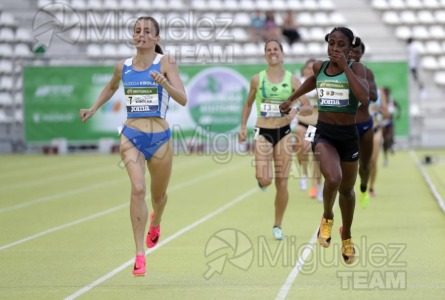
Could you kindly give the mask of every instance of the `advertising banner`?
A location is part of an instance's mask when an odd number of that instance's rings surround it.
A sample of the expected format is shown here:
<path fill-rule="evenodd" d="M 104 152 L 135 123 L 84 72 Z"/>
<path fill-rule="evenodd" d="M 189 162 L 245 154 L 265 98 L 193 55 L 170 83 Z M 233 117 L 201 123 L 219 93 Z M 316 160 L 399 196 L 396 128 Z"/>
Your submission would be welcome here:
<path fill-rule="evenodd" d="M 113 67 L 85 66 L 61 67 L 48 67 L 26 67 L 24 71 L 24 111 L 25 141 L 29 143 L 47 143 L 54 139 L 65 138 L 71 143 L 95 142 L 102 138 L 111 138 L 118 139 L 118 129 L 126 119 L 125 99 L 122 85 L 112 98 L 97 111 L 93 118 L 82 124 L 78 113 L 81 108 L 89 108 L 96 100 L 102 90 L 109 81 L 113 73 Z M 219 66 L 207 65 L 187 66 L 180 66 L 180 75 L 184 83 L 188 98 L 187 107 L 182 107 L 171 98 L 167 118 L 176 139 L 198 138 L 206 140 L 217 135 L 235 136 L 239 129 L 242 109 L 248 93 L 251 77 L 267 67 L 264 65 L 223 65 Z M 408 112 L 407 67 L 405 62 L 384 62 L 366 64 L 374 72 L 378 86 L 387 86 L 391 88 L 393 96 L 403 108 L 402 118 L 396 122 L 396 134 L 404 136 L 408 135 Z M 254 128 L 257 112 L 254 104 L 248 123 L 249 128 Z M 298 75 L 302 64 L 285 65 L 286 69 Z"/>

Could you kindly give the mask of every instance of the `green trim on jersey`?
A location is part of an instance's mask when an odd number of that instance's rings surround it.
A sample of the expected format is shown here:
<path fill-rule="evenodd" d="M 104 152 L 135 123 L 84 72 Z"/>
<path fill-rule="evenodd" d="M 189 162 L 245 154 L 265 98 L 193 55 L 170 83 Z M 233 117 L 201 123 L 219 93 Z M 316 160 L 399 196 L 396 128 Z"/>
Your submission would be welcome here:
<path fill-rule="evenodd" d="M 292 73 L 286 70 L 282 81 L 278 83 L 272 83 L 267 80 L 266 70 L 264 70 L 259 73 L 259 86 L 255 95 L 256 104 L 257 108 L 257 113 L 258 117 L 280 117 L 284 116 L 278 111 L 276 111 L 277 106 L 286 100 L 291 95 L 293 91 L 292 84 Z M 262 103 L 264 105 L 271 105 L 275 106 L 275 111 L 268 114 L 261 110 Z"/>
<path fill-rule="evenodd" d="M 316 78 L 316 86 L 318 97 L 318 102 L 319 112 L 334 112 L 355 114 L 358 107 L 359 102 L 350 89 L 348 80 L 346 74 L 342 72 L 333 76 L 327 75 L 325 71 L 330 61 L 324 61 L 319 73 Z M 350 68 L 354 62 L 348 62 Z"/>

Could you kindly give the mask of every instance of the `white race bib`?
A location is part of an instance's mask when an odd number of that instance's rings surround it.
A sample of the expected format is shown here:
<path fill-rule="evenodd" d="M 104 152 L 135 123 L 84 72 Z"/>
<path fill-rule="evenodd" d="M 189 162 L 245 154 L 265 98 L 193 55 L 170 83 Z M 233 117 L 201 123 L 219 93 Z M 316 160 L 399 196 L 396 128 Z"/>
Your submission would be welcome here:
<path fill-rule="evenodd" d="M 159 104 L 158 87 L 150 87 L 148 88 L 129 88 L 125 89 L 126 100 L 126 104 L 127 108 L 130 112 L 141 111 L 159 111 Z"/>
<path fill-rule="evenodd" d="M 316 127 L 311 125 L 309 125 L 305 134 L 305 140 L 310 141 L 308 142 L 313 142 L 315 137 Z"/>

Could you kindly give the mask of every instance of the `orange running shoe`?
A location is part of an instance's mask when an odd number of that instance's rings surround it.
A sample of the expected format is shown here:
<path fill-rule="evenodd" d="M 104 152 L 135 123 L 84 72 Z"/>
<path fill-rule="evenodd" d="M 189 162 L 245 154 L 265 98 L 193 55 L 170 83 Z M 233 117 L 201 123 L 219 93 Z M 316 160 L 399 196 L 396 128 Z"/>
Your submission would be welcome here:
<path fill-rule="evenodd" d="M 331 237 L 331 233 L 333 224 L 333 219 L 326 219 L 322 216 L 321 224 L 319 228 L 317 236 L 318 242 L 321 246 L 326 248 L 330 246 Z"/>
<path fill-rule="evenodd" d="M 342 246 L 341 250 L 342 256 L 343 259 L 346 264 L 352 264 L 355 260 L 355 251 L 354 244 L 352 240 L 352 238 L 351 238 L 344 240 L 342 238 Z M 342 235 L 342 233 L 343 227 L 340 227 L 340 235 Z"/>
<path fill-rule="evenodd" d="M 317 196 L 317 187 L 314 186 L 310 188 L 309 194 L 310 198 L 311 198 L 315 199 Z"/>

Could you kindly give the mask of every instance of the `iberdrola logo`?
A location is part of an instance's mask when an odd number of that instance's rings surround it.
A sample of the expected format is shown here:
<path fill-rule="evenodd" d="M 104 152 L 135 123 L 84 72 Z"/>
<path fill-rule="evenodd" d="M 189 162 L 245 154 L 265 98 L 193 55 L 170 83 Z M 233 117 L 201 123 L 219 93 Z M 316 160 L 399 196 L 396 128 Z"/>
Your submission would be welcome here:
<path fill-rule="evenodd" d="M 206 69 L 195 76 L 187 86 L 187 93 L 189 101 L 189 110 L 194 121 L 205 130 L 214 133 L 221 133 L 235 130 L 240 126 L 242 108 L 245 100 L 246 100 L 249 87 L 249 82 L 241 75 L 232 69 L 220 67 Z"/>

